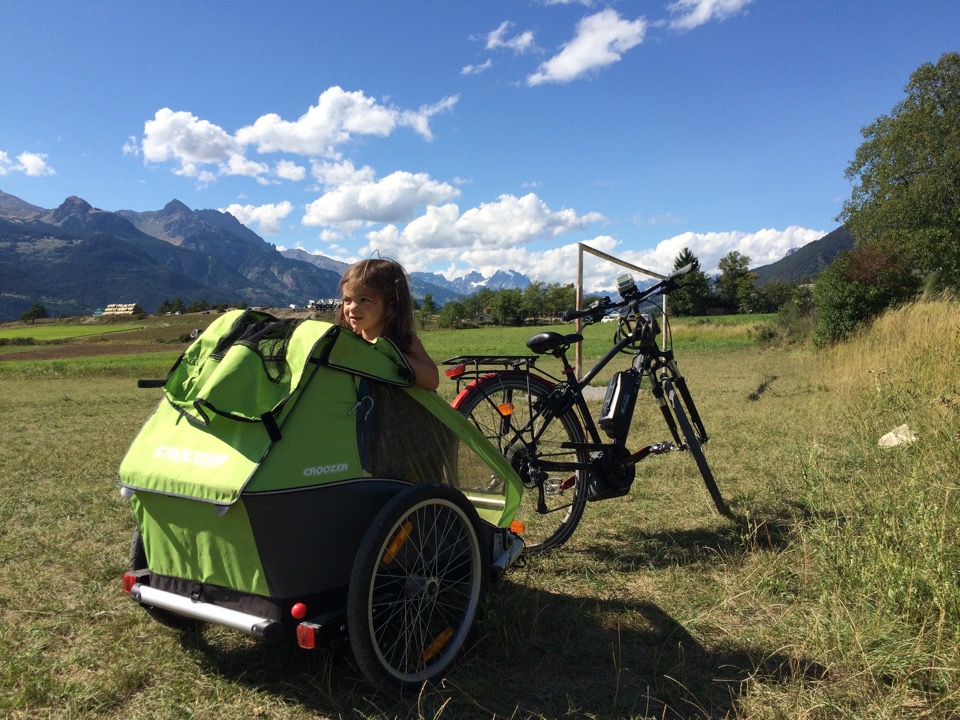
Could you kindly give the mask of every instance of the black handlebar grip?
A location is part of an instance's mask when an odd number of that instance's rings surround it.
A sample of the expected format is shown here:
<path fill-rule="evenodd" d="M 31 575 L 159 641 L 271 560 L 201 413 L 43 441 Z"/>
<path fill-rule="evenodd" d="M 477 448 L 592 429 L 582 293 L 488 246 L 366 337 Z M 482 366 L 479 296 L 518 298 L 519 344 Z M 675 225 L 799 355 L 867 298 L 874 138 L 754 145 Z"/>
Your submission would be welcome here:
<path fill-rule="evenodd" d="M 159 388 L 164 386 L 166 380 L 158 379 L 138 379 L 137 384 L 137 388 Z"/>

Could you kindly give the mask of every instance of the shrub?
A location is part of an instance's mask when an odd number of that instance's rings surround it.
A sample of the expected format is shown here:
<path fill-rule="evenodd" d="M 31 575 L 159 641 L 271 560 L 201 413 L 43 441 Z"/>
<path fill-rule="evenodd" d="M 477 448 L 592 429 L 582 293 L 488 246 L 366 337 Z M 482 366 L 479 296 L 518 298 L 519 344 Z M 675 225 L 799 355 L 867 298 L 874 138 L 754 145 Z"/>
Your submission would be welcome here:
<path fill-rule="evenodd" d="M 919 280 L 912 272 L 904 271 L 899 255 L 894 248 L 877 245 L 859 245 L 849 251 L 839 254 L 831 265 L 818 276 L 814 291 L 816 318 L 814 341 L 819 347 L 834 343 L 847 338 L 861 325 L 877 316 L 889 307 L 915 296 L 919 287 Z"/>

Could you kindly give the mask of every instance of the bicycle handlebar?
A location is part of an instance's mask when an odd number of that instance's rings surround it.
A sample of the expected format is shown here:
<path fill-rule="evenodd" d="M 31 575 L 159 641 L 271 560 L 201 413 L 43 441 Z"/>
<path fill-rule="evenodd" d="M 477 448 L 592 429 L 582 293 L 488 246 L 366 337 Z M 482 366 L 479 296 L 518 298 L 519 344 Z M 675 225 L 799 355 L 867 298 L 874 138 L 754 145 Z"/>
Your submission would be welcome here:
<path fill-rule="evenodd" d="M 691 262 L 642 292 L 636 289 L 633 285 L 634 291 L 628 291 L 621 301 L 614 303 L 606 296 L 592 303 L 586 308 L 578 311 L 570 309 L 564 312 L 563 320 L 567 322 L 583 318 L 591 318 L 590 322 L 596 322 L 606 315 L 613 311 L 660 294 L 668 294 L 677 288 L 677 280 L 694 270 L 697 264 Z"/>

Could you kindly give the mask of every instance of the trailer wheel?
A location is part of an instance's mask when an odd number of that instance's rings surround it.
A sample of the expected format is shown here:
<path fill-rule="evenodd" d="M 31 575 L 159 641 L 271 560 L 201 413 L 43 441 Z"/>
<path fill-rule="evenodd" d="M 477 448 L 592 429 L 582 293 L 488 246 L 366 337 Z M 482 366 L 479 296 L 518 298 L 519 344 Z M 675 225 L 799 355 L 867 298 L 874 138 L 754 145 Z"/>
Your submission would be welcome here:
<path fill-rule="evenodd" d="M 442 677 L 469 646 L 478 616 L 480 599 L 488 587 L 489 561 L 480 544 L 480 520 L 474 507 L 460 491 L 447 485 L 416 484 L 398 494 L 380 511 L 362 541 L 351 576 L 347 606 L 348 630 L 352 652 L 360 669 L 371 685 L 413 690 Z"/>

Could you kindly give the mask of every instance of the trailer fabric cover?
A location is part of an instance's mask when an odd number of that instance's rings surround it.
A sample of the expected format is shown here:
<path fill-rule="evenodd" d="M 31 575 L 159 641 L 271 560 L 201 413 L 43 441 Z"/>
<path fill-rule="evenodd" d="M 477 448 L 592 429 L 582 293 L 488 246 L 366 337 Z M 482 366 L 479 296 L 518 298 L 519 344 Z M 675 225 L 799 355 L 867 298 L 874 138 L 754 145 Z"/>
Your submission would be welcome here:
<path fill-rule="evenodd" d="M 255 311 L 233 311 L 215 320 L 182 355 L 164 382 L 164 395 L 132 444 L 119 468 L 120 481 L 130 498 L 152 572 L 266 596 L 294 584 L 278 574 L 278 554 L 285 548 L 305 548 L 320 568 L 328 551 L 338 555 L 327 566 L 349 567 L 357 547 L 349 533 L 362 533 L 389 496 L 410 482 L 443 482 L 459 487 L 475 505 L 482 519 L 504 527 L 512 521 L 520 501 L 521 481 L 508 462 L 475 426 L 437 395 L 412 386 L 413 374 L 399 350 L 384 337 L 371 344 L 349 331 L 316 320 L 285 321 Z M 300 590 L 322 591 L 340 579 L 319 577 Z M 320 518 L 341 529 L 326 533 Z"/>

